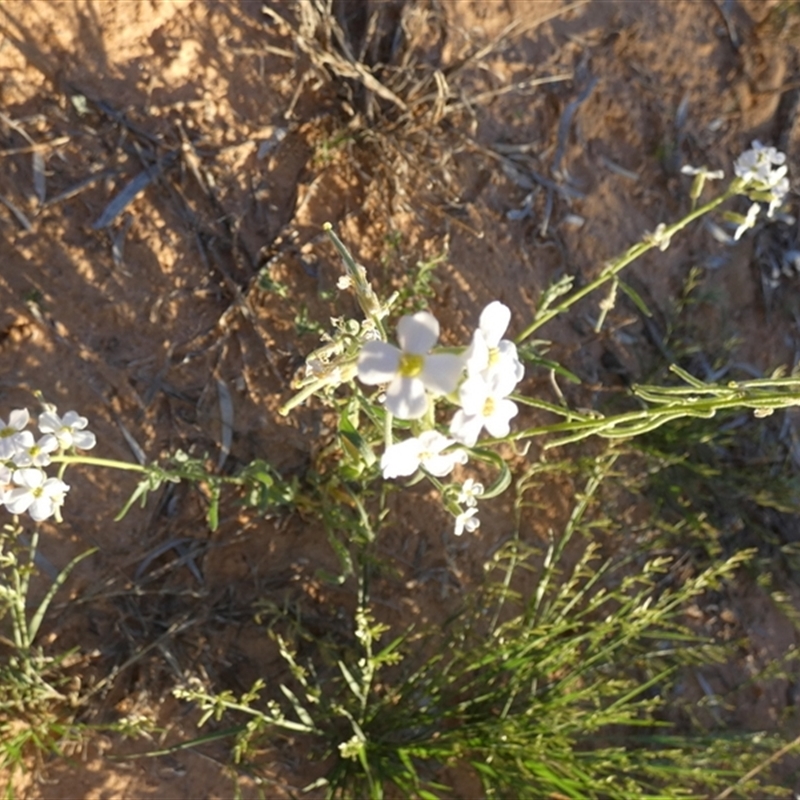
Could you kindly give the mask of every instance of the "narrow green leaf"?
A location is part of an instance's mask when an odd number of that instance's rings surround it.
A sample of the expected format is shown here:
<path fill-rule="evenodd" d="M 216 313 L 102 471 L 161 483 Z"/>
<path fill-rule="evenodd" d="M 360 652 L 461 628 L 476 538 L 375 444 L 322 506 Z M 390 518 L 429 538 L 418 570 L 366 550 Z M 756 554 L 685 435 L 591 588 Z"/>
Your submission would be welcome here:
<path fill-rule="evenodd" d="M 350 671 L 342 661 L 337 662 L 344 677 L 351 691 L 360 703 L 364 704 L 366 701 L 362 689 L 354 678 Z"/>
<path fill-rule="evenodd" d="M 639 294 L 628 284 L 621 280 L 618 280 L 618 286 L 631 300 L 641 312 L 643 314 L 648 317 L 652 317 L 652 313 L 647 306 Z"/>
<path fill-rule="evenodd" d="M 315 726 L 313 720 L 294 693 L 289 688 L 282 683 L 279 688 L 291 703 L 298 717 L 304 725 L 306 725 L 310 732 L 314 730 Z"/>

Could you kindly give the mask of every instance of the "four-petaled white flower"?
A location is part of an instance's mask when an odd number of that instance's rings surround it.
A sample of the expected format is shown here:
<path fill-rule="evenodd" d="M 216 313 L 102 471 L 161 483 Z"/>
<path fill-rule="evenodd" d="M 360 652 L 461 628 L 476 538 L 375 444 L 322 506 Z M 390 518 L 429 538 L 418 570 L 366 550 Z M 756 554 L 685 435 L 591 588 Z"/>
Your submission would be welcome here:
<path fill-rule="evenodd" d="M 10 460 L 17 451 L 19 446 L 23 446 L 27 439 L 32 434 L 23 430 L 27 425 L 29 421 L 29 412 L 25 409 L 12 410 L 10 415 L 8 425 L 0 418 L 0 460 Z"/>
<path fill-rule="evenodd" d="M 472 507 L 455 517 L 455 522 L 454 535 L 461 536 L 464 531 L 472 532 L 480 526 L 480 521 L 476 516 L 478 511 L 476 507 Z"/>
<path fill-rule="evenodd" d="M 6 491 L 3 501 L 8 511 L 14 514 L 21 514 L 27 511 L 36 522 L 42 521 L 54 515 L 58 518 L 60 509 L 63 504 L 65 495 L 70 487 L 58 478 L 48 478 L 42 469 L 34 468 L 24 468 L 15 470 L 12 477 L 14 487 Z"/>
<path fill-rule="evenodd" d="M 59 442 L 53 434 L 46 434 L 36 443 L 32 434 L 28 430 L 21 433 L 22 438 L 18 446 L 17 451 L 12 458 L 13 463 L 18 467 L 47 467 L 51 462 L 50 454 L 59 448 Z"/>
<path fill-rule="evenodd" d="M 419 436 L 388 446 L 381 459 L 381 464 L 384 480 L 411 475 L 421 466 L 434 476 L 441 477 L 451 473 L 456 464 L 464 464 L 467 460 L 467 454 L 461 447 L 445 453 L 444 450 L 454 444 L 455 440 L 446 437 L 437 431 L 431 430 L 422 432 Z"/>
<path fill-rule="evenodd" d="M 73 411 L 68 411 L 62 418 L 54 411 L 50 411 L 40 414 L 38 421 L 38 426 L 41 432 L 53 434 L 62 448 L 67 449 L 73 447 L 85 450 L 93 448 L 96 444 L 96 437 L 92 432 L 84 430 L 88 424 L 88 420 Z"/>
<path fill-rule="evenodd" d="M 524 367 L 520 360 L 514 343 L 502 338 L 508 327 L 511 315 L 510 308 L 498 301 L 494 301 L 487 306 L 480 315 L 479 326 L 466 353 L 467 374 L 471 377 L 478 375 L 487 380 L 493 372 L 507 372 L 514 375 L 515 383 L 520 381 L 524 376 Z"/>
<path fill-rule="evenodd" d="M 366 342 L 360 351 L 357 370 L 359 379 L 368 385 L 388 384 L 386 392 L 386 408 L 399 419 L 418 419 L 426 413 L 429 401 L 427 392 L 440 395 L 448 394 L 456 389 L 463 367 L 463 357 L 451 354 L 430 354 L 438 339 L 440 330 L 438 321 L 430 312 L 422 311 L 404 317 L 398 322 L 397 335 L 400 348 L 381 341 Z"/>
<path fill-rule="evenodd" d="M 786 155 L 775 148 L 762 145 L 760 141 L 754 140 L 751 145 L 751 149 L 744 152 L 734 163 L 734 171 L 737 176 L 748 182 L 769 183 L 773 180 L 776 173 L 781 177 L 786 174 L 785 161 L 786 163 Z M 780 167 L 776 171 L 774 167 Z"/>
<path fill-rule="evenodd" d="M 469 446 L 474 446 L 483 427 L 494 437 L 501 438 L 508 435 L 510 428 L 510 420 L 519 413 L 517 405 L 508 398 L 516 383 L 514 374 L 506 372 L 492 372 L 488 381 L 478 376 L 467 378 L 459 389 L 459 398 L 462 408 L 456 412 L 451 422 L 450 433 L 457 440 Z"/>
<path fill-rule="evenodd" d="M 471 508 L 477 506 L 477 498 L 483 495 L 485 490 L 483 485 L 471 478 L 468 478 L 461 487 L 457 501 L 466 505 Z"/>

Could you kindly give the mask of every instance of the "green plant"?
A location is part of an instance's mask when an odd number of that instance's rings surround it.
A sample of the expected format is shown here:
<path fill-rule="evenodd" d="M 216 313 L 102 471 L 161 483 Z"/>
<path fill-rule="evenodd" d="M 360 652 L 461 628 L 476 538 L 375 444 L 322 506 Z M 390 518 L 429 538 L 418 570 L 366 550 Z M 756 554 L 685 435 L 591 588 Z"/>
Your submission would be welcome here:
<path fill-rule="evenodd" d="M 79 744 L 87 738 L 90 728 L 77 720 L 80 704 L 79 696 L 69 689 L 69 667 L 75 653 L 69 652 L 49 656 L 36 642 L 44 617 L 54 597 L 74 567 L 95 551 L 90 550 L 74 558 L 55 578 L 45 595 L 31 613 L 28 606 L 31 601 L 31 578 L 37 572 L 35 564 L 38 544 L 38 531 L 32 532 L 29 547 L 21 544 L 23 529 L 20 525 L 4 525 L 0 531 L 0 622 L 6 621 L 10 636 L 0 634 L 0 647 L 4 652 L 0 664 L 0 769 L 7 775 L 6 796 L 12 798 L 15 777 L 33 762 L 36 769 L 41 769 L 46 756 L 61 755 L 65 746 Z"/>

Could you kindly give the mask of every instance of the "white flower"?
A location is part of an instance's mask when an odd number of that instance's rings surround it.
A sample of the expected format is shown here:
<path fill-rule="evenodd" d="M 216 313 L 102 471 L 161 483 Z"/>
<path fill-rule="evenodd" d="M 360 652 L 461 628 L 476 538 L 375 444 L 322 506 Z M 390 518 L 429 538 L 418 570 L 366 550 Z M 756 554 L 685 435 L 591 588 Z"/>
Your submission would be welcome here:
<path fill-rule="evenodd" d="M 456 389 L 463 367 L 462 357 L 451 354 L 429 354 L 439 337 L 440 328 L 437 319 L 427 311 L 405 316 L 398 323 L 397 337 L 400 348 L 381 341 L 374 341 L 365 343 L 358 357 L 358 377 L 364 383 L 371 385 L 388 383 L 386 394 L 386 408 L 399 419 L 417 419 L 424 415 L 428 407 L 428 398 L 426 390 L 436 394 L 448 394 Z"/>
<path fill-rule="evenodd" d="M 706 180 L 716 180 L 724 178 L 724 173 L 722 170 L 712 171 L 703 166 L 698 168 L 687 165 L 680 170 L 684 175 L 695 176 L 690 191 L 690 196 L 693 201 L 697 201 L 702 194 Z"/>
<path fill-rule="evenodd" d="M 64 496 L 70 487 L 58 478 L 47 478 L 45 473 L 41 469 L 35 468 L 16 469 L 13 474 L 13 481 L 15 486 L 5 493 L 4 503 L 8 511 L 14 514 L 20 514 L 28 511 L 31 517 L 36 521 L 42 521 L 55 514 L 58 518 L 60 508 L 64 501 Z"/>
<path fill-rule="evenodd" d="M 712 171 L 705 167 L 699 167 L 699 168 L 688 165 L 684 165 L 681 170 L 681 173 L 690 176 L 703 176 L 704 179 L 712 180 L 724 178 L 724 172 L 721 170 Z"/>
<path fill-rule="evenodd" d="M 509 434 L 510 428 L 510 421 L 518 412 L 518 406 L 506 397 L 515 386 L 513 374 L 497 372 L 493 372 L 487 382 L 481 377 L 471 377 L 464 381 L 459 391 L 459 397 L 462 408 L 454 414 L 450 427 L 450 433 L 457 440 L 469 446 L 474 446 L 483 427 L 494 437 L 501 438 Z"/>
<path fill-rule="evenodd" d="M 18 449 L 12 459 L 14 464 L 18 467 L 47 467 L 51 462 L 50 453 L 59 448 L 59 442 L 53 434 L 46 434 L 35 443 L 32 433 L 25 431 L 19 435 L 25 439 L 18 445 Z"/>
<path fill-rule="evenodd" d="M 471 508 L 477 506 L 477 498 L 483 495 L 484 491 L 484 486 L 480 483 L 469 477 L 464 483 L 461 488 L 457 501 L 466 505 Z"/>
<path fill-rule="evenodd" d="M 24 435 L 25 431 L 23 430 L 27 425 L 29 421 L 29 413 L 26 408 L 11 411 L 8 424 L 7 424 L 0 418 L 0 460 L 9 460 L 14 456 L 18 448 L 28 439 Z M 29 436 L 31 432 L 27 432 Z"/>
<path fill-rule="evenodd" d="M 88 420 L 73 411 L 68 411 L 61 419 L 55 411 L 49 411 L 39 415 L 38 426 L 41 432 L 53 434 L 62 448 L 67 449 L 74 447 L 85 450 L 93 448 L 96 444 L 96 438 L 94 434 L 88 431 L 84 430 L 88 424 Z"/>
<path fill-rule="evenodd" d="M 480 520 L 476 517 L 477 511 L 477 507 L 470 507 L 464 512 L 456 516 L 454 534 L 460 537 L 464 531 L 472 532 L 480 526 Z"/>
<path fill-rule="evenodd" d="M 735 231 L 733 239 L 738 241 L 745 232 L 754 226 L 760 210 L 760 205 L 757 203 L 752 203 L 746 215 Z"/>
<path fill-rule="evenodd" d="M 786 174 L 785 162 L 786 158 L 785 154 L 772 147 L 766 147 L 757 140 L 753 140 L 751 149 L 744 152 L 734 163 L 734 170 L 736 175 L 749 183 L 770 183 L 776 173 L 780 173 L 780 177 Z M 778 166 L 780 170 L 774 170 L 773 166 Z"/>
<path fill-rule="evenodd" d="M 481 314 L 478 327 L 473 336 L 472 342 L 466 353 L 467 372 L 470 377 L 478 375 L 487 380 L 493 371 L 510 371 L 514 376 L 516 384 L 524 377 L 524 367 L 519 358 L 515 344 L 502 338 L 508 327 L 511 315 L 510 309 L 499 301 L 494 301 L 487 306 Z"/>
<path fill-rule="evenodd" d="M 436 431 L 430 430 L 423 433 L 418 437 L 388 446 L 381 459 L 384 480 L 411 475 L 421 466 L 434 476 L 441 477 L 449 474 L 457 463 L 461 464 L 466 463 L 468 457 L 465 451 L 459 448 L 446 453 L 441 452 L 454 444 L 455 440 L 448 438 Z"/>

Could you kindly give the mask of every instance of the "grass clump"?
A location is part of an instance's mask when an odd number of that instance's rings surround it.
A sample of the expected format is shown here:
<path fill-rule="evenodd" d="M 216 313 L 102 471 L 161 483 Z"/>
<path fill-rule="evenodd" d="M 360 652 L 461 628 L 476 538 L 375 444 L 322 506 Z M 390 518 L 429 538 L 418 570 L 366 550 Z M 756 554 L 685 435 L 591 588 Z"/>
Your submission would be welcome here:
<path fill-rule="evenodd" d="M 674 580 L 672 558 L 641 554 L 621 559 L 602 558 L 598 541 L 585 535 L 610 526 L 599 512 L 596 496 L 613 463 L 611 456 L 589 478 L 562 533 L 542 551 L 514 539 L 498 550 L 487 567 L 488 581 L 443 630 L 403 635 L 380 644 L 389 627 L 376 622 L 369 607 L 361 605 L 355 615 L 355 641 L 342 649 L 334 667 L 318 654 L 301 661 L 283 638 L 278 641 L 292 677 L 278 687 L 284 701 L 260 702 L 263 681 L 241 698 L 190 688 L 179 693 L 203 707 L 206 718 L 236 711 L 249 720 L 236 731 L 236 757 L 251 769 L 257 765 L 259 747 L 281 730 L 305 738 L 313 759 L 332 766 L 314 785 L 333 798 L 392 796 L 390 785 L 407 797 L 444 798 L 451 796 L 441 768 L 472 770 L 485 797 L 654 798 L 705 797 L 736 784 L 744 769 L 760 765 L 775 742 L 763 735 L 680 734 L 668 719 L 682 699 L 678 688 L 684 669 L 725 659 L 724 646 L 689 630 L 683 615 L 686 606 L 730 580 L 753 553 L 743 552 L 703 569 L 681 583 Z M 779 789 L 757 784 L 755 776 L 735 786 L 739 797 L 757 790 L 778 797 Z"/>

